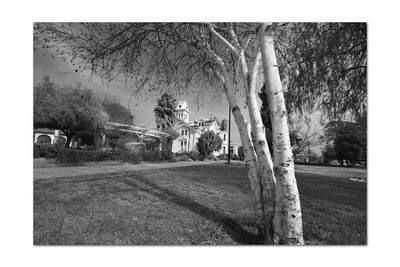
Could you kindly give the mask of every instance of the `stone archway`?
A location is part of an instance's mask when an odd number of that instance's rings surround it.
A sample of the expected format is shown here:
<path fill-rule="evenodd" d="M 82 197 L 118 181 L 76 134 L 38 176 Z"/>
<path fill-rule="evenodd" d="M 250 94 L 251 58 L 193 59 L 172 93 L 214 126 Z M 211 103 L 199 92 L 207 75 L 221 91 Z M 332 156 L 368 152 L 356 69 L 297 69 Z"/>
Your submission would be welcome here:
<path fill-rule="evenodd" d="M 41 135 L 37 137 L 37 143 L 42 144 L 51 144 L 51 137 L 50 137 L 47 135 Z"/>

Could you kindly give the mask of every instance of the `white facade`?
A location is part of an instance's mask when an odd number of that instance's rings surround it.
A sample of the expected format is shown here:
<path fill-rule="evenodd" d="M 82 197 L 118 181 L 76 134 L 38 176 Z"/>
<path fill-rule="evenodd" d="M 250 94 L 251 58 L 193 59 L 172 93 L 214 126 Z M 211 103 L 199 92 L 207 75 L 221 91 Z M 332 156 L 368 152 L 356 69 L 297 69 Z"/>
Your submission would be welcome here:
<path fill-rule="evenodd" d="M 179 137 L 173 141 L 172 148 L 172 152 L 175 153 L 189 152 L 197 149 L 197 142 L 201 134 L 206 131 L 212 131 L 216 133 L 222 140 L 222 145 L 220 150 L 214 152 L 214 155 L 228 154 L 228 131 L 220 131 L 221 126 L 217 122 L 216 120 L 208 118 L 204 118 L 197 121 L 190 120 L 190 114 L 188 104 L 184 101 L 178 101 L 177 110 L 177 122 L 174 128 L 179 133 Z M 239 144 L 233 143 L 231 141 L 231 153 L 238 155 L 238 150 Z"/>
<path fill-rule="evenodd" d="M 64 141 L 66 141 L 66 137 L 60 130 L 40 129 L 36 129 L 38 130 L 34 130 L 34 143 L 41 143 L 56 144 L 58 139 L 64 139 Z"/>

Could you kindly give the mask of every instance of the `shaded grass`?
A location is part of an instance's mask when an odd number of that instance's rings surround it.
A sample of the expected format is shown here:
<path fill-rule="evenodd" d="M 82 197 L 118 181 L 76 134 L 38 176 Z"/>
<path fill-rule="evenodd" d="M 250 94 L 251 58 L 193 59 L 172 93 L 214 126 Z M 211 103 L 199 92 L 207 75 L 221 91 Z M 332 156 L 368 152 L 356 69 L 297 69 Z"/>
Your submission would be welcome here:
<path fill-rule="evenodd" d="M 182 245 L 196 244 L 207 245 L 259 244 L 260 242 L 253 220 L 249 187 L 244 166 L 219 165 L 197 166 L 122 173 L 88 175 L 73 177 L 34 181 L 34 244 L 55 245 Z M 297 179 L 301 197 L 305 241 L 311 244 L 366 244 L 366 185 L 345 180 L 305 174 L 298 174 Z"/>

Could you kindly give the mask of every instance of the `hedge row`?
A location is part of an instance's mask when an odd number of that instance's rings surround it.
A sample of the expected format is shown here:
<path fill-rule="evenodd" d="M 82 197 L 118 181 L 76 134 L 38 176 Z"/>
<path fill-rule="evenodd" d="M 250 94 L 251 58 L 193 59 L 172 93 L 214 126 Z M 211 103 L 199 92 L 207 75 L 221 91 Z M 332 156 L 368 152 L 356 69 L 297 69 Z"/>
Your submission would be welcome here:
<path fill-rule="evenodd" d="M 159 151 L 148 150 L 133 152 L 127 150 L 105 151 L 84 150 L 65 148 L 63 148 L 58 150 L 56 161 L 57 163 L 70 164 L 80 164 L 84 162 L 94 162 L 112 160 L 120 160 L 123 162 L 135 163 L 139 163 L 143 161 L 150 162 L 160 161 Z M 161 160 L 170 160 L 172 156 L 170 156 L 165 153 L 161 153 Z"/>

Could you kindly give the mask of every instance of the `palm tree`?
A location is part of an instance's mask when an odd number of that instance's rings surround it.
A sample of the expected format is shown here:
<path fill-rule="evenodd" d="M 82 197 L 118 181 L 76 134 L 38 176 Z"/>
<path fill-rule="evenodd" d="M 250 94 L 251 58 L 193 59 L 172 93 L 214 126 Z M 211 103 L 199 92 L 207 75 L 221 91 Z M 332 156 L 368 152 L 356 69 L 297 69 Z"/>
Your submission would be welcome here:
<path fill-rule="evenodd" d="M 170 129 L 174 126 L 175 122 L 176 116 L 175 112 L 176 100 L 171 94 L 165 93 L 160 96 L 162 97 L 157 100 L 157 104 L 154 109 L 154 113 L 156 121 L 157 129 L 161 130 L 165 130 Z"/>

